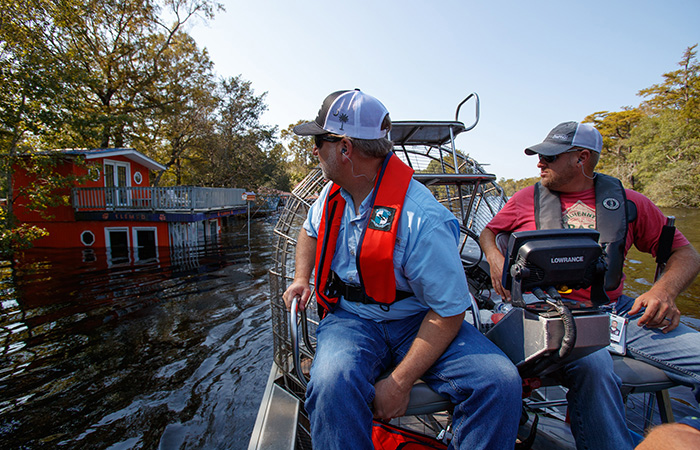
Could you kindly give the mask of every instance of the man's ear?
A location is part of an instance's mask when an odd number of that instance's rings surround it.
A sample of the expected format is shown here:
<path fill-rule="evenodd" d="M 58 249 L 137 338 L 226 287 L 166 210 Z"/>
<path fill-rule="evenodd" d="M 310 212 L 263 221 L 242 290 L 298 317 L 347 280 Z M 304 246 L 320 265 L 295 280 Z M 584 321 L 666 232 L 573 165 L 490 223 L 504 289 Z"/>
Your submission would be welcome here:
<path fill-rule="evenodd" d="M 579 165 L 584 166 L 586 165 L 591 156 L 591 151 L 586 149 L 582 151 L 579 155 L 578 160 Z"/>
<path fill-rule="evenodd" d="M 340 142 L 340 150 L 341 154 L 347 157 L 349 157 L 352 155 L 353 149 L 352 141 L 351 140 L 347 138 L 343 138 Z"/>

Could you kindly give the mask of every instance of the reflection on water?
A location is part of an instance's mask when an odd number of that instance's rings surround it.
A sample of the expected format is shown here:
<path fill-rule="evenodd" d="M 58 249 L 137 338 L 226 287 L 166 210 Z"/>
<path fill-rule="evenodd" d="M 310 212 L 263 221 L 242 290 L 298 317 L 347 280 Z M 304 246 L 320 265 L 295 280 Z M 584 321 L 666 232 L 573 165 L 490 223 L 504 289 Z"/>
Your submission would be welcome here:
<path fill-rule="evenodd" d="M 635 297 L 648 290 L 653 281 L 655 272 L 655 262 L 653 256 L 639 252 L 634 246 L 628 254 L 628 259 L 625 264 L 625 272 L 626 276 L 625 287 L 625 294 Z M 695 281 L 675 300 L 682 314 L 681 322 L 700 331 L 700 278 Z M 696 249 L 700 250 L 700 210 L 695 209 L 665 208 L 663 213 L 676 217 L 676 226 Z"/>
<path fill-rule="evenodd" d="M 29 251 L 19 259 L 1 266 L 0 283 L 0 448 L 105 448 L 120 449 L 153 448 L 246 448 L 271 363 L 267 273 L 271 256 L 272 218 L 251 223 L 250 242 L 244 220 L 233 224 L 238 229 L 224 234 L 219 242 L 202 248 L 173 251 L 160 247 L 155 254 L 110 255 L 99 251 Z"/>

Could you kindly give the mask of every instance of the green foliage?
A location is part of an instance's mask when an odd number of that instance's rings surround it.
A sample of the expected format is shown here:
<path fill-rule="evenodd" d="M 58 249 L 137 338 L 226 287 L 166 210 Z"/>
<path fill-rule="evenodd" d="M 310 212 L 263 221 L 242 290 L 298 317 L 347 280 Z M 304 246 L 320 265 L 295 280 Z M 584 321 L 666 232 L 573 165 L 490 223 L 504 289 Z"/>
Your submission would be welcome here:
<path fill-rule="evenodd" d="M 633 148 L 630 138 L 632 131 L 644 116 L 638 109 L 626 108 L 620 112 L 611 112 L 604 111 L 594 113 L 586 117 L 583 121 L 593 124 L 602 134 L 604 151 L 598 165 L 597 170 L 619 178 L 629 187 L 634 189 L 636 187 L 634 177 L 636 165 L 632 155 Z"/>
<path fill-rule="evenodd" d="M 286 167 L 286 173 L 292 186 L 297 184 L 304 179 L 310 170 L 314 168 L 318 162 L 317 158 L 313 154 L 313 140 L 311 137 L 294 135 L 293 128 L 306 121 L 299 121 L 294 124 L 291 124 L 280 132 L 282 144 L 280 144 L 280 155 Z"/>
<path fill-rule="evenodd" d="M 189 184 L 203 186 L 290 189 L 290 180 L 284 166 L 283 150 L 275 144 L 275 127 L 261 126 L 259 119 L 266 108 L 264 95 L 255 95 L 250 84 L 240 77 L 218 80 L 206 50 L 200 49 L 183 27 L 194 18 L 211 19 L 220 5 L 213 0 L 111 0 L 64 1 L 34 0 L 20 4 L 14 0 L 0 0 L 3 16 L 0 26 L 0 154 L 6 179 L 4 192 L 9 199 L 3 222 L 5 230 L 14 230 L 12 164 L 20 153 L 64 147 L 132 147 L 165 165 L 167 170 L 151 178 L 155 185 Z M 60 189 L 76 181 L 60 175 L 43 160 L 21 158 L 35 178 L 33 183 L 14 193 L 28 199 L 28 207 L 39 212 L 68 201 L 67 194 Z M 23 231 L 14 236 L 30 238 L 39 234 Z"/>
<path fill-rule="evenodd" d="M 505 179 L 503 178 L 499 179 L 498 183 L 503 189 L 506 196 L 510 197 L 516 192 L 526 187 L 533 185 L 539 181 L 539 177 L 529 177 L 531 178 L 519 179 L 521 180 Z"/>
<path fill-rule="evenodd" d="M 8 227 L 4 210 L 0 210 L 0 236 L 0 255 L 9 255 L 17 251 L 29 248 L 36 239 L 47 236 L 48 232 L 42 228 L 25 224 L 21 224 L 15 227 Z"/>
<path fill-rule="evenodd" d="M 626 186 L 642 192 L 661 206 L 678 207 L 699 207 L 700 202 L 700 64 L 696 58 L 696 44 L 685 51 L 678 70 L 663 74 L 664 82 L 639 91 L 639 95 L 648 98 L 636 108 L 626 108 L 619 112 L 599 112 L 589 115 L 584 121 L 593 123 L 604 137 L 604 149 L 597 169 L 621 179 Z"/>
<path fill-rule="evenodd" d="M 64 164 L 65 156 L 58 154 L 27 154 L 17 158 L 17 165 L 32 175 L 30 182 L 23 186 L 18 186 L 15 192 L 16 197 L 21 197 L 25 199 L 27 208 L 40 213 L 46 219 L 53 219 L 51 215 L 47 213 L 48 208 L 70 205 L 70 188 L 87 180 L 88 175 L 78 176 L 72 173 L 62 175 L 56 169 Z M 87 167 L 86 162 L 82 159 L 74 160 L 75 167 Z"/>
<path fill-rule="evenodd" d="M 215 93 L 216 103 L 212 116 L 212 131 L 192 147 L 192 151 L 180 163 L 188 168 L 183 171 L 183 181 L 187 184 L 228 187 L 244 187 L 248 189 L 256 189 L 262 186 L 282 190 L 289 189 L 289 182 L 286 177 L 280 150 L 275 144 L 274 136 L 277 128 L 261 125 L 260 118 L 266 109 L 265 94 L 255 95 L 250 82 L 246 81 L 239 77 L 234 77 L 220 82 Z"/>

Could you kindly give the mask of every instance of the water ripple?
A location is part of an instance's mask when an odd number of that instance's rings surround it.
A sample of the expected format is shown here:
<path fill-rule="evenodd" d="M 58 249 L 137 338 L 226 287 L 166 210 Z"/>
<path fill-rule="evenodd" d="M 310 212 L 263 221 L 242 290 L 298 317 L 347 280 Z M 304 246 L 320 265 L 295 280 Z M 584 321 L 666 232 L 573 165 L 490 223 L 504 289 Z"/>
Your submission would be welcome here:
<path fill-rule="evenodd" d="M 107 255 L 95 252 L 93 261 L 84 262 L 81 250 L 30 252 L 0 269 L 0 439 L 7 448 L 133 449 L 152 448 L 245 448 L 264 388 L 272 354 L 267 275 L 271 249 L 271 225 L 264 221 L 253 222 L 248 243 L 246 229 L 226 234 L 217 245 L 172 254 L 166 249 L 159 249 L 158 260 L 109 266 L 105 263 Z"/>

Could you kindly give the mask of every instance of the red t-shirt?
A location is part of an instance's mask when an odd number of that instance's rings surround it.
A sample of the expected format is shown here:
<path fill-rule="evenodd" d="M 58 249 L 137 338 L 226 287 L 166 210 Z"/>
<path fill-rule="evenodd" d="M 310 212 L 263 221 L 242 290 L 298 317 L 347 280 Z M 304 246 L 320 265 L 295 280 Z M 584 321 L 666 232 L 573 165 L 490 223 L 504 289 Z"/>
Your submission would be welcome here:
<path fill-rule="evenodd" d="M 625 248 L 625 256 L 633 244 L 641 251 L 656 256 L 658 241 L 662 228 L 666 222 L 666 217 L 654 203 L 643 195 L 635 191 L 625 189 L 627 199 L 633 201 L 637 208 L 637 219 L 629 224 Z M 506 204 L 489 223 L 486 227 L 496 234 L 503 232 L 529 231 L 536 229 L 534 213 L 534 185 L 518 191 Z M 560 198 L 564 223 L 570 228 L 595 228 L 595 189 L 591 189 L 576 193 L 560 193 Z M 673 249 L 690 244 L 680 231 L 676 230 L 672 247 Z M 566 297 L 574 300 L 585 301 L 590 297 L 588 289 L 575 291 Z M 614 301 L 622 294 L 625 276 L 616 289 L 607 292 L 610 299 Z"/>

